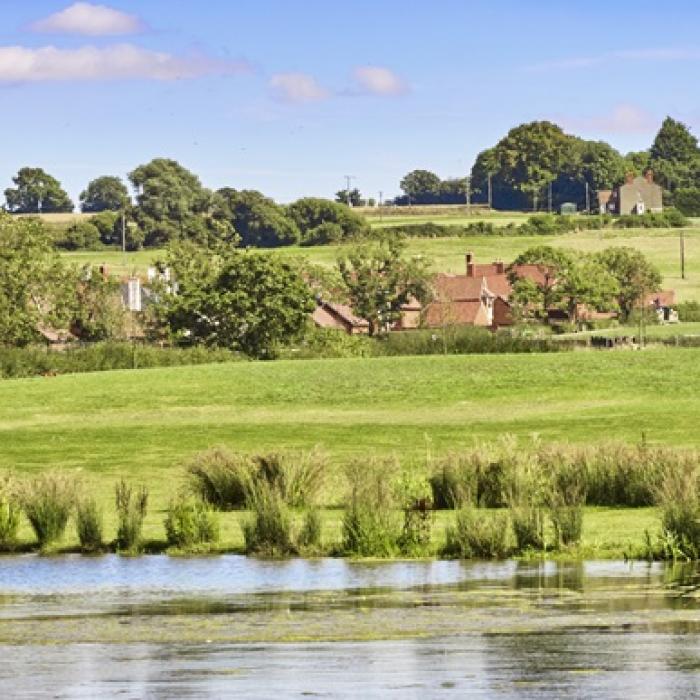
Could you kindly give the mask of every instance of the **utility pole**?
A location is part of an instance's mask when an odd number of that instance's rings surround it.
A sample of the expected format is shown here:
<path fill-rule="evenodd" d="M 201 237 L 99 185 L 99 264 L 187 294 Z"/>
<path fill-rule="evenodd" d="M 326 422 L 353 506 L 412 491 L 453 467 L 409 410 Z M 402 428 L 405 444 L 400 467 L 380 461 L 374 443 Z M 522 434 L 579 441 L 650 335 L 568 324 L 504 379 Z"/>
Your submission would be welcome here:
<path fill-rule="evenodd" d="M 122 209 L 121 214 L 122 249 L 123 256 L 124 260 L 124 264 L 126 267 L 126 228 L 125 215 L 125 211 L 126 210 Z"/>
<path fill-rule="evenodd" d="M 383 214 L 382 210 L 383 204 L 383 191 L 379 191 L 379 217 L 381 222 L 382 220 Z"/>
<path fill-rule="evenodd" d="M 492 208 L 492 174 L 490 173 L 489 172 L 487 180 L 488 186 L 488 202 L 489 210 L 493 209 Z"/>
<path fill-rule="evenodd" d="M 471 176 L 466 176 L 466 202 L 468 213 L 471 213 Z"/>
<path fill-rule="evenodd" d="M 356 178 L 353 176 L 345 175 L 346 185 L 346 199 L 348 207 L 352 207 L 351 198 L 350 199 L 351 181 Z"/>
<path fill-rule="evenodd" d="M 682 228 L 680 231 L 680 256 L 681 274 L 681 278 L 685 280 L 685 248 L 684 235 L 684 231 Z"/>

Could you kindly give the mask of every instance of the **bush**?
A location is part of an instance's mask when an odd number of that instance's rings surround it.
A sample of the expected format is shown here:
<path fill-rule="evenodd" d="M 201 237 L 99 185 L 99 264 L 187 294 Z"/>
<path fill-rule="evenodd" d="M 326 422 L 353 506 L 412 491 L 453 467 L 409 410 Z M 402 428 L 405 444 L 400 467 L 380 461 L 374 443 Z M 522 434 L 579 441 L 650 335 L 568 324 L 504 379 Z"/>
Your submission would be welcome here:
<path fill-rule="evenodd" d="M 429 480 L 431 491 L 431 498 L 433 505 L 436 509 L 455 509 L 470 504 L 475 504 L 477 500 L 478 488 L 478 474 L 472 459 L 472 453 L 452 453 L 437 459 L 432 468 L 433 472 Z"/>
<path fill-rule="evenodd" d="M 252 458 L 231 452 L 226 447 L 215 447 L 194 455 L 186 466 L 186 470 L 192 491 L 202 500 L 217 509 L 224 511 L 243 508 L 246 501 L 246 489 L 254 471 L 254 464 Z"/>
<path fill-rule="evenodd" d="M 402 554 L 410 556 L 423 556 L 427 554 L 431 544 L 433 521 L 433 515 L 431 497 L 431 486 L 427 479 L 408 472 L 403 472 L 395 485 L 395 496 L 399 505 L 403 512 L 403 527 L 397 543 Z"/>
<path fill-rule="evenodd" d="M 298 550 L 294 542 L 292 527 L 293 527 L 291 514 L 279 491 L 263 479 L 253 479 L 249 487 L 247 499 L 248 506 L 252 511 L 252 516 L 242 524 L 246 553 L 262 555 L 272 557 L 278 557 L 296 554 Z"/>
<path fill-rule="evenodd" d="M 139 553 L 143 547 L 142 533 L 143 525 L 147 513 L 148 497 L 148 490 L 143 485 L 136 492 L 123 479 L 115 486 L 115 499 L 118 522 L 117 538 L 116 543 L 118 550 L 130 553 Z"/>
<path fill-rule="evenodd" d="M 77 249 L 92 250 L 101 247 L 100 232 L 94 224 L 88 221 L 77 221 L 66 228 L 62 235 L 56 241 L 56 246 L 68 250 L 79 250 Z"/>
<path fill-rule="evenodd" d="M 45 549 L 62 538 L 75 502 L 76 483 L 73 477 L 63 473 L 45 473 L 23 484 L 21 499 L 25 514 L 31 525 L 41 549 Z"/>
<path fill-rule="evenodd" d="M 700 469 L 696 460 L 689 459 L 675 469 L 667 470 L 658 493 L 658 500 L 662 513 L 662 538 L 666 541 L 671 540 L 674 544 L 671 552 L 666 552 L 667 556 L 679 556 L 693 560 L 700 560 Z"/>
<path fill-rule="evenodd" d="M 392 486 L 397 469 L 395 460 L 373 458 L 367 461 L 355 461 L 348 465 L 346 472 L 349 488 L 342 528 L 342 549 L 345 554 L 370 557 L 391 557 L 399 548 L 399 542 L 402 532 L 400 521 L 397 516 L 395 499 Z"/>
<path fill-rule="evenodd" d="M 540 550 L 545 548 L 545 537 L 544 533 L 545 513 L 543 508 L 547 490 L 546 477 L 540 468 L 538 459 L 536 455 L 521 453 L 514 466 L 507 491 L 507 501 L 517 549 L 521 552 L 527 549 L 533 549 Z"/>
<path fill-rule="evenodd" d="M 76 506 L 75 521 L 77 533 L 81 548 L 84 553 L 95 553 L 103 550 L 103 518 L 102 513 L 93 497 L 79 500 Z"/>
<path fill-rule="evenodd" d="M 21 513 L 21 503 L 17 495 L 16 486 L 11 478 L 7 474 L 0 479 L 0 549 L 5 550 L 10 550 L 15 546 L 20 523 Z"/>
<path fill-rule="evenodd" d="M 321 550 L 322 544 L 322 521 L 320 511 L 316 508 L 311 508 L 305 515 L 300 533 L 298 539 L 299 547 L 306 552 L 317 552 Z"/>
<path fill-rule="evenodd" d="M 581 540 L 583 525 L 583 507 L 586 501 L 586 484 L 585 473 L 580 469 L 580 465 L 573 463 L 565 455 L 555 454 L 545 455 L 544 463 L 545 467 L 551 475 L 551 484 L 546 498 L 550 516 L 554 530 L 555 540 L 557 548 L 578 544 Z"/>
<path fill-rule="evenodd" d="M 323 488 L 328 468 L 328 461 L 326 455 L 318 449 L 314 449 L 307 452 L 282 452 L 256 456 L 254 460 L 256 467 L 256 476 L 265 480 L 278 491 L 285 503 L 293 508 L 298 508 L 310 506 L 316 503 Z"/>
<path fill-rule="evenodd" d="M 673 200 L 676 207 L 683 215 L 696 217 L 700 215 L 700 189 L 696 188 L 683 188 L 675 191 L 673 195 Z"/>
<path fill-rule="evenodd" d="M 684 322 L 700 322 L 700 302 L 696 301 L 685 301 L 676 305 L 676 309 L 679 317 L 679 321 Z"/>
<path fill-rule="evenodd" d="M 503 558 L 508 555 L 508 517 L 503 514 L 491 514 L 484 510 L 478 510 L 471 507 L 461 508 L 457 513 L 455 525 L 446 529 L 446 544 L 443 550 L 444 555 L 462 559 L 480 558 L 484 559 Z"/>
<path fill-rule="evenodd" d="M 218 520 L 213 510 L 202 500 L 193 498 L 181 497 L 170 502 L 167 515 L 164 522 L 168 544 L 179 549 L 199 549 L 206 548 L 218 542 L 220 532 Z"/>

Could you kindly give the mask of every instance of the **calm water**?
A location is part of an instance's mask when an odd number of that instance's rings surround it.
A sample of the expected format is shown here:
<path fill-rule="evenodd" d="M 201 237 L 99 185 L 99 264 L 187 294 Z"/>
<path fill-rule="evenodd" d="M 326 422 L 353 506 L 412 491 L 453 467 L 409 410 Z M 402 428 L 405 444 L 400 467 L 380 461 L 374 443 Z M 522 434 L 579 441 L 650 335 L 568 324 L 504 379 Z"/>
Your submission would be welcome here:
<path fill-rule="evenodd" d="M 109 556 L 96 558 L 19 556 L 0 559 L 0 698 L 60 697 L 179 698 L 220 697 L 475 697 L 700 698 L 700 573 L 698 568 L 671 569 L 661 565 L 588 562 L 583 564 L 422 562 L 356 563 L 340 560 L 270 562 L 231 556 L 190 560 L 155 556 L 132 559 Z"/>

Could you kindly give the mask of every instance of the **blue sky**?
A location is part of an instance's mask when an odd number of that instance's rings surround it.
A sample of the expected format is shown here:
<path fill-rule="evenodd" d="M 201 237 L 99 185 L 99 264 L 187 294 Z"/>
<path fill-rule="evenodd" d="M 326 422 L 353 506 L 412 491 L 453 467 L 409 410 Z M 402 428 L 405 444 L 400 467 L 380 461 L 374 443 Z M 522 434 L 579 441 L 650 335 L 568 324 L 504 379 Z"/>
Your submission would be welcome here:
<path fill-rule="evenodd" d="M 0 85 L 3 143 L 2 190 L 22 165 L 41 166 L 59 178 L 74 199 L 89 180 L 103 174 L 121 175 L 154 157 L 173 157 L 198 174 L 208 187 L 256 188 L 284 202 L 302 195 L 332 196 L 349 174 L 365 195 L 398 195 L 400 178 L 412 168 L 427 168 L 445 177 L 466 175 L 479 151 L 494 144 L 513 125 L 535 119 L 552 119 L 574 134 L 607 140 L 622 151 L 647 148 L 666 113 L 700 128 L 699 82 L 700 62 L 700 6 L 693 2 L 590 2 L 434 0 L 430 3 L 358 0 L 351 3 L 281 0 L 117 0 L 96 4 L 51 0 L 4 0 L 0 40 Z"/>

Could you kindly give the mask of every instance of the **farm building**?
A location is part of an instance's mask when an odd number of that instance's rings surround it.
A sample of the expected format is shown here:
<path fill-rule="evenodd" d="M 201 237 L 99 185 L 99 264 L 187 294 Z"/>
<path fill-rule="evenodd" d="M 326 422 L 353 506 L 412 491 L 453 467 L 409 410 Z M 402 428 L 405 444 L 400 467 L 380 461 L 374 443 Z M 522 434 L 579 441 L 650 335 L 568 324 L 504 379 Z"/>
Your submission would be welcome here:
<path fill-rule="evenodd" d="M 635 177 L 631 174 L 628 175 L 625 183 L 614 190 L 603 190 L 598 192 L 598 199 L 601 214 L 608 213 L 621 215 L 640 214 L 663 211 L 662 187 L 654 182 L 653 172 L 649 169 L 643 177 Z"/>
<path fill-rule="evenodd" d="M 333 302 L 317 299 L 317 306 L 312 315 L 312 319 L 317 327 L 343 330 L 347 333 L 352 335 L 359 334 L 367 334 L 369 329 L 369 325 L 367 321 L 356 316 L 349 306 Z"/>

